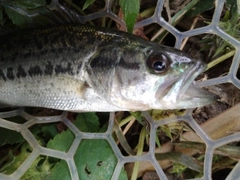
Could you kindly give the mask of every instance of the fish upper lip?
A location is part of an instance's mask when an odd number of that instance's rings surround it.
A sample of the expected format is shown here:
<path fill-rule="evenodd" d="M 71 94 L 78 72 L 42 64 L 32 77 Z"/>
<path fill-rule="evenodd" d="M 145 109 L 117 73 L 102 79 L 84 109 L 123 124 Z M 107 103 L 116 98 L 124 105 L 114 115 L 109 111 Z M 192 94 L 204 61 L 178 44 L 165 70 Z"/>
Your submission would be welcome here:
<path fill-rule="evenodd" d="M 201 74 L 206 69 L 207 65 L 201 61 L 196 61 L 196 63 L 195 63 L 186 70 L 180 78 L 182 78 L 183 79 L 179 89 L 179 92 L 176 98 L 176 100 L 181 99 L 184 95 L 187 90 L 188 90 L 191 85 L 195 86 L 194 83 L 195 78 Z"/>
<path fill-rule="evenodd" d="M 199 88 L 197 88 L 194 82 L 194 79 L 206 69 L 206 65 L 202 62 L 201 61 L 197 61 L 194 63 L 188 68 L 185 71 L 182 75 L 176 77 L 169 80 L 164 84 L 160 86 L 159 87 L 156 94 L 156 98 L 165 104 L 165 106 L 169 106 L 169 108 L 178 108 L 178 104 L 180 101 L 180 108 L 183 108 L 183 102 L 181 105 L 181 102 L 191 101 L 191 99 L 194 99 L 196 104 L 195 107 L 208 104 L 212 102 L 215 98 L 212 94 Z M 193 102 L 191 103 L 187 103 L 186 108 L 190 108 L 194 106 Z M 196 103 L 199 99 L 200 103 Z"/>

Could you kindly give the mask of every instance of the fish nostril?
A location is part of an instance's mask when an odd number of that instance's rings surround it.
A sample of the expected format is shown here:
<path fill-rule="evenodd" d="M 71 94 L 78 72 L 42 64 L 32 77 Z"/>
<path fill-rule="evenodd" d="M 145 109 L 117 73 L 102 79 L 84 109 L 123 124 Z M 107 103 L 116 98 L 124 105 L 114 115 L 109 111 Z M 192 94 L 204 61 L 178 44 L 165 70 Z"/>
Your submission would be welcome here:
<path fill-rule="evenodd" d="M 203 72 L 207 67 L 207 66 L 204 62 L 200 61 L 191 61 L 193 62 L 181 63 L 179 64 L 178 68 L 182 68 L 183 71 L 189 68 L 194 68 L 203 70 L 201 71 Z"/>
<path fill-rule="evenodd" d="M 183 73 L 188 69 L 194 67 L 195 67 L 196 63 L 194 62 L 186 62 L 188 63 L 184 62 L 185 63 L 181 62 L 182 63 L 177 62 L 173 64 L 172 67 L 174 69 L 182 73 Z"/>

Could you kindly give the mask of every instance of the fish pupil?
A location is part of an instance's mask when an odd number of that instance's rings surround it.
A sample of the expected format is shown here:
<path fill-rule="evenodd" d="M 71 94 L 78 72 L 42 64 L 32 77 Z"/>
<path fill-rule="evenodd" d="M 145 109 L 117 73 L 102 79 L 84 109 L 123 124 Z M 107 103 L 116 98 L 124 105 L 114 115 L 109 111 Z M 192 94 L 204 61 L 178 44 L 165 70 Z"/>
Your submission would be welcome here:
<path fill-rule="evenodd" d="M 153 63 L 153 67 L 155 71 L 160 72 L 158 71 L 163 71 L 166 67 L 166 63 L 163 61 L 156 61 Z"/>
<path fill-rule="evenodd" d="M 147 63 L 148 68 L 154 73 L 159 74 L 166 72 L 170 65 L 170 61 L 168 57 L 165 55 L 161 53 L 161 54 L 156 53 L 154 54 L 153 54 L 148 58 Z"/>

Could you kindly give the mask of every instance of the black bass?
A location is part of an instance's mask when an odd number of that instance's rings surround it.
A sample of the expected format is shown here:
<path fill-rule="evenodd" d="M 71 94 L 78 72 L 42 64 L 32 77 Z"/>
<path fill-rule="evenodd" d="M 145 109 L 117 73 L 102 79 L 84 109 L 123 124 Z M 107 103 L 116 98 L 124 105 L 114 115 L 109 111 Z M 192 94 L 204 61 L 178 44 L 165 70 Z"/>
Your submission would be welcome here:
<path fill-rule="evenodd" d="M 49 28 L 22 30 L 16 32 L 12 32 L 0 37 L 0 103 L 15 106 L 24 106 L 43 107 L 71 111 L 130 111 L 156 109 L 169 109 L 192 108 L 206 105 L 213 102 L 215 98 L 212 94 L 195 87 L 193 82 L 196 77 L 205 70 L 206 66 L 203 62 L 196 60 L 179 50 L 157 44 L 127 33 L 115 30 L 83 25 L 64 25 Z"/>

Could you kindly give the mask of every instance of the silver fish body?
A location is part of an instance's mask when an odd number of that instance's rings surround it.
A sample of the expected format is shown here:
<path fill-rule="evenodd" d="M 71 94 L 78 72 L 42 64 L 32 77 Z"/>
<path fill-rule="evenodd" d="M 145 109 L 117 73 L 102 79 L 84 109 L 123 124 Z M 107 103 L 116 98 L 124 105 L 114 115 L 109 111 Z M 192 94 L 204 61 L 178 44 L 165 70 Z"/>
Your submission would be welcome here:
<path fill-rule="evenodd" d="M 213 102 L 214 98 L 211 94 L 195 87 L 192 81 L 207 67 L 204 63 L 194 59 L 179 50 L 154 43 L 140 38 L 130 34 L 114 30 L 96 27 L 81 25 L 66 25 L 49 28 L 22 30 L 10 33 L 0 37 L 0 103 L 15 106 L 27 106 L 42 107 L 72 111 L 114 111 L 160 109 L 192 108 L 205 105 Z"/>

